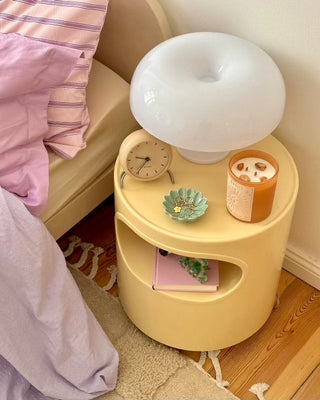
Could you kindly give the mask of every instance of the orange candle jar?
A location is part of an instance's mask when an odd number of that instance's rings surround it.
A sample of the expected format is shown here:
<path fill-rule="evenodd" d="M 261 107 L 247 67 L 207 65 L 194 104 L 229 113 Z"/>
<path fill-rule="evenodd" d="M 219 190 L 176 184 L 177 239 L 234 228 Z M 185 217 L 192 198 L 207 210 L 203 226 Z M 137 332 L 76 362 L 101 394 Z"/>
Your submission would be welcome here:
<path fill-rule="evenodd" d="M 229 161 L 227 189 L 227 208 L 231 215 L 240 220 L 248 222 L 258 222 L 263 220 L 269 216 L 272 209 L 275 190 L 277 182 L 279 167 L 277 162 L 270 154 L 257 150 L 246 150 L 235 154 Z"/>

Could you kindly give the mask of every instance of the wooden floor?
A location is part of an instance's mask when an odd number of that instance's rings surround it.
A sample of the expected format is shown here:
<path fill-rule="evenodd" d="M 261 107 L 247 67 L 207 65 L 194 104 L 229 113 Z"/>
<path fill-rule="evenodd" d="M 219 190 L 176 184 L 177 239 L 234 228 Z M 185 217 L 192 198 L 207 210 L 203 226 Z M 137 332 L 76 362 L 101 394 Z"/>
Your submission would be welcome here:
<path fill-rule="evenodd" d="M 278 290 L 279 300 L 266 324 L 254 335 L 243 342 L 229 348 L 222 349 L 219 356 L 223 379 L 229 381 L 230 385 L 229 389 L 241 399 L 256 399 L 257 397 L 248 390 L 252 385 L 259 382 L 267 382 L 271 387 L 264 393 L 265 399 L 320 399 L 320 292 L 287 272 L 283 270 Z M 107 267 L 116 264 L 115 236 L 114 227 L 114 210 L 113 197 L 110 198 L 59 240 L 58 242 L 63 251 L 69 244 L 68 236 L 75 235 L 81 237 L 82 241 L 91 243 L 104 249 L 104 253 L 99 256 L 99 268 L 95 281 L 101 286 L 106 285 L 110 277 Z M 215 371 L 208 357 L 203 367 L 215 378 Z M 77 262 L 81 253 L 76 251 L 68 259 L 71 263 Z M 183 352 L 198 362 L 200 352 Z M 87 275 L 90 270 L 90 257 L 87 262 L 81 269 Z M 114 295 L 118 295 L 118 289 L 116 285 L 109 291 Z"/>

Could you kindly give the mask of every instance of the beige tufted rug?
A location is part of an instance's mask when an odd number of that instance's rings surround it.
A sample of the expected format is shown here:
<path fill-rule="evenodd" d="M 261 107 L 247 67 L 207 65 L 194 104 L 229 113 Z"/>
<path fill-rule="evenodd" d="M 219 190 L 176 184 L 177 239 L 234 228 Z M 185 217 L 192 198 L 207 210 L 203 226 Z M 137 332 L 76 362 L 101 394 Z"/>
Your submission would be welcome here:
<path fill-rule="evenodd" d="M 156 342 L 145 335 L 132 324 L 122 309 L 119 300 L 102 289 L 93 281 L 77 270 L 72 269 L 71 272 L 74 277 L 85 300 L 119 353 L 120 359 L 118 383 L 115 391 L 103 395 L 98 399 L 238 399 L 230 391 L 218 386 L 215 380 L 196 363 L 176 350 Z"/>

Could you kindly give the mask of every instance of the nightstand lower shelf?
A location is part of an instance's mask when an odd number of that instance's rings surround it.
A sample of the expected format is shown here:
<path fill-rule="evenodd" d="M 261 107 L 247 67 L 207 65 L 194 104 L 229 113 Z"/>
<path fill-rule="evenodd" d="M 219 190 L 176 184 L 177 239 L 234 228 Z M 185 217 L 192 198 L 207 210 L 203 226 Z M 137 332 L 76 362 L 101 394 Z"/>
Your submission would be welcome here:
<path fill-rule="evenodd" d="M 245 339 L 261 327 L 270 314 L 274 301 L 274 292 L 270 294 L 268 300 L 265 296 L 262 305 L 260 301 L 251 305 L 250 290 L 247 286 L 246 265 L 239 266 L 231 262 L 219 260 L 220 283 L 219 290 L 214 293 L 176 292 L 158 291 L 153 290 L 152 286 L 155 246 L 142 239 L 120 220 L 116 218 L 116 225 L 117 235 L 119 239 L 117 245 L 117 257 L 119 270 L 118 277 L 121 302 L 127 314 L 134 324 L 146 334 L 156 340 L 172 347 L 188 350 L 203 351 L 223 348 L 239 342 Z M 125 246 L 120 245 L 125 242 Z"/>

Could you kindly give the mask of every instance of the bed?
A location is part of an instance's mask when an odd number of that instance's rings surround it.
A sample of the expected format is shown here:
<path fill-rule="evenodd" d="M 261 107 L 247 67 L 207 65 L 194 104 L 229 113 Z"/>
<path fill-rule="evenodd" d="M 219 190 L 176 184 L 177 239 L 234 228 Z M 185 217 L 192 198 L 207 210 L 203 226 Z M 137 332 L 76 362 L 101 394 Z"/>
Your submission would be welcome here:
<path fill-rule="evenodd" d="M 134 69 L 142 56 L 156 44 L 171 35 L 163 12 L 156 0 L 111 0 L 107 10 L 108 0 L 84 2 L 69 0 L 57 3 L 49 0 L 2 0 L 0 4 L 0 221 L 0 384 L 1 400 L 62 399 L 90 399 L 112 390 L 116 385 L 119 359 L 116 351 L 84 301 L 68 269 L 62 251 L 55 241 L 97 206 L 113 192 L 113 167 L 122 139 L 138 127 L 129 109 L 129 83 Z M 77 41 L 78 31 L 87 31 L 85 41 Z"/>

